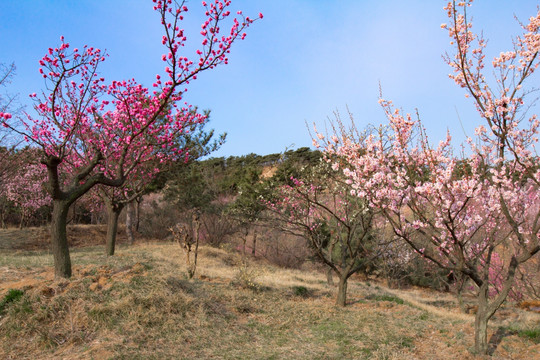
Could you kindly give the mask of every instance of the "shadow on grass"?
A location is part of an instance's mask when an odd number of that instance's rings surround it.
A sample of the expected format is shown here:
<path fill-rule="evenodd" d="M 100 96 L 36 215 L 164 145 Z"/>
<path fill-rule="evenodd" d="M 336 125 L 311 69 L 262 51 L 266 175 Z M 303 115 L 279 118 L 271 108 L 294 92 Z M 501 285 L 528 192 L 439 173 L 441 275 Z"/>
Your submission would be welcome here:
<path fill-rule="evenodd" d="M 508 336 L 514 335 L 516 332 L 507 328 L 501 327 L 500 326 L 494 334 L 493 333 L 489 341 L 489 345 L 488 353 L 491 357 L 492 356 L 504 338 Z"/>

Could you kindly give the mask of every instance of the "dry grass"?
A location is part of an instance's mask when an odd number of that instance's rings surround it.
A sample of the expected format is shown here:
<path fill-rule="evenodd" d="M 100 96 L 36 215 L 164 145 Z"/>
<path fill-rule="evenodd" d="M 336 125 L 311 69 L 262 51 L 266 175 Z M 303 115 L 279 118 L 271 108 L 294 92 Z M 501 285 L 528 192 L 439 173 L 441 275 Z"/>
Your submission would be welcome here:
<path fill-rule="evenodd" d="M 240 255 L 218 249 L 202 247 L 195 279 L 187 281 L 181 249 L 175 244 L 146 244 L 132 247 L 121 247 L 114 257 L 107 258 L 102 247 L 77 248 L 73 251 L 74 275 L 70 281 L 54 281 L 48 253 L 10 253 L 1 257 L 0 268 L 0 294 L 5 294 L 10 287 L 25 290 L 22 298 L 8 304 L 0 318 L 0 358 L 33 359 L 373 359 L 474 359 L 469 350 L 472 346 L 472 318 L 429 303 L 438 300 L 448 300 L 441 294 L 388 289 L 381 284 L 353 281 L 349 285 L 349 306 L 343 309 L 334 307 L 335 288 L 326 286 L 324 273 L 279 269 L 266 263 L 243 259 Z M 508 332 L 500 341 L 494 353 L 494 359 L 527 359 L 540 358 L 540 345 L 528 339 L 518 336 L 515 329 L 535 329 L 539 327 L 538 319 L 531 316 L 526 325 L 519 318 L 508 323 Z M 308 290 L 301 296 L 295 291 L 299 287 Z"/>
<path fill-rule="evenodd" d="M 29 227 L 21 229 L 14 228 L 6 229 L 0 229 L 0 251 L 8 251 L 12 250 L 27 251 L 38 251 L 47 250 L 50 245 L 49 227 Z M 105 243 L 107 225 L 93 225 L 78 224 L 74 225 L 68 225 L 67 229 L 68 241 L 70 246 L 75 247 L 94 246 Z M 124 244 L 127 240 L 125 232 L 125 228 L 121 223 L 119 225 L 117 240 L 117 244 Z"/>

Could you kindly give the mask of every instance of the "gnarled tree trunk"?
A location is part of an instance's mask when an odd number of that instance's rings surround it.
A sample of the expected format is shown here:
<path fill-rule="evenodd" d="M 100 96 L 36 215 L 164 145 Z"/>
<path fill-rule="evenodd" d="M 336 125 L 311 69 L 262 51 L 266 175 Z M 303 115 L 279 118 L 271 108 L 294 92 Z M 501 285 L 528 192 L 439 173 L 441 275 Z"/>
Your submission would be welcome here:
<path fill-rule="evenodd" d="M 508 271 L 501 290 L 493 299 L 490 303 L 489 300 L 489 284 L 488 277 L 486 276 L 483 283 L 479 286 L 478 298 L 478 309 L 475 318 L 475 353 L 482 355 L 487 355 L 489 352 L 489 344 L 487 334 L 488 323 L 491 318 L 503 303 L 506 299 L 514 283 L 515 273 L 520 263 L 525 262 L 538 251 L 538 247 L 529 253 L 523 253 L 519 259 L 515 256 L 512 256 L 508 267 Z"/>
<path fill-rule="evenodd" d="M 342 273 L 339 277 L 338 289 L 338 293 L 336 301 L 336 305 L 339 306 L 344 307 L 346 306 L 347 290 L 347 283 L 348 277 L 346 273 Z"/>
<path fill-rule="evenodd" d="M 53 203 L 52 219 L 51 224 L 51 243 L 55 267 L 55 277 L 68 278 L 72 276 L 71 264 L 67 236 L 67 221 L 68 211 L 70 207 L 70 202 L 59 200 L 54 200 Z"/>
<path fill-rule="evenodd" d="M 480 287 L 478 299 L 478 307 L 477 312 L 475 316 L 475 353 L 484 355 L 488 353 L 488 347 L 487 330 L 488 322 L 490 317 L 488 313 L 488 288 L 487 283 Z"/>

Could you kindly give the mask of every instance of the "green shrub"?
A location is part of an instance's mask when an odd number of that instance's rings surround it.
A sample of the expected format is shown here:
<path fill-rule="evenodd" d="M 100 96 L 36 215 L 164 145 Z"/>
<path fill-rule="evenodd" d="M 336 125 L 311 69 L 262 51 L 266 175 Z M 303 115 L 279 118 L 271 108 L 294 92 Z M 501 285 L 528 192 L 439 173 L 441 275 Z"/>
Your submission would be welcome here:
<path fill-rule="evenodd" d="M 370 295 L 366 297 L 366 299 L 371 300 L 381 301 L 385 301 L 394 302 L 398 304 L 404 304 L 404 301 L 400 298 L 395 296 L 389 295 Z"/>
<path fill-rule="evenodd" d="M 21 290 L 15 289 L 10 289 L 6 295 L 4 297 L 0 303 L 0 314 L 4 314 L 7 304 L 18 301 L 24 294 L 25 293 Z"/>
<path fill-rule="evenodd" d="M 293 286 L 292 289 L 295 296 L 303 297 L 305 298 L 309 296 L 309 291 L 306 287 L 302 286 Z"/>
<path fill-rule="evenodd" d="M 521 337 L 526 338 L 532 341 L 537 344 L 539 344 L 540 342 L 540 328 L 535 328 L 537 329 L 530 329 L 518 331 L 518 335 Z"/>

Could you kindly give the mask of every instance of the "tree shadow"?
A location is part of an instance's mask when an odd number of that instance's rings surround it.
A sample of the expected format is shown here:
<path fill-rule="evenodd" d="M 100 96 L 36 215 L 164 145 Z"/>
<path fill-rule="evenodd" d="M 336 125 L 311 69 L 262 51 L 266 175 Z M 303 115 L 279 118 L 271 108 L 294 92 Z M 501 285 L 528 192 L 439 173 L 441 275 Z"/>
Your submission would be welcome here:
<path fill-rule="evenodd" d="M 496 332 L 492 334 L 491 339 L 490 337 L 489 342 L 488 347 L 489 345 L 488 353 L 491 357 L 492 356 L 501 342 L 504 337 L 513 335 L 515 332 L 503 327 L 499 327 Z"/>

